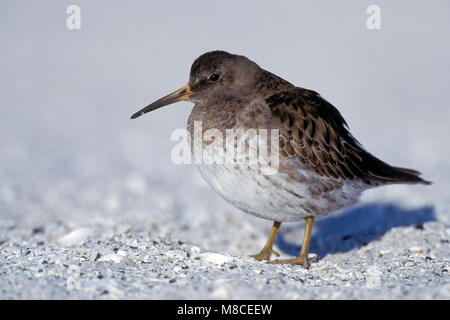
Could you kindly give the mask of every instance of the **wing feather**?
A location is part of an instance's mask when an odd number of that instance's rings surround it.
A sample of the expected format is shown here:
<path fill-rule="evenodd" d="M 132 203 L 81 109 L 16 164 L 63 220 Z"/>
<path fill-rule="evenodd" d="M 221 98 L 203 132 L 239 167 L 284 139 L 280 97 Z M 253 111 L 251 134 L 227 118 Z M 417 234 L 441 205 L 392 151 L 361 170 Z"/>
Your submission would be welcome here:
<path fill-rule="evenodd" d="M 344 180 L 352 180 L 357 179 L 369 183 L 374 182 L 397 183 L 429 183 L 420 178 L 415 170 L 393 167 L 376 158 L 365 150 L 361 145 L 350 133 L 346 122 L 337 109 L 324 99 L 317 92 L 301 88 L 293 88 L 278 92 L 265 99 L 265 103 L 269 106 L 274 124 L 280 131 L 280 155 L 284 157 L 295 158 L 321 176 Z"/>

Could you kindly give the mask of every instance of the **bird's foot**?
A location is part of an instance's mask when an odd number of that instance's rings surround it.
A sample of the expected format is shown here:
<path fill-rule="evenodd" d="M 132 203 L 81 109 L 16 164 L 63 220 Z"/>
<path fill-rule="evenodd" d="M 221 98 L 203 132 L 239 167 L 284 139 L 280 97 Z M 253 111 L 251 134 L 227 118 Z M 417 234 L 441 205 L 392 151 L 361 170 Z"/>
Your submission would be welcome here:
<path fill-rule="evenodd" d="M 259 261 L 261 261 L 265 260 L 269 261 L 272 254 L 278 257 L 281 255 L 279 253 L 271 248 L 267 247 L 264 247 L 259 253 L 254 255 L 249 255 Z"/>
<path fill-rule="evenodd" d="M 309 262 L 314 259 L 308 259 L 307 255 L 301 254 L 298 256 L 293 258 L 287 259 L 278 259 L 267 262 L 270 264 L 284 264 L 299 265 L 297 264 L 304 266 L 307 270 L 310 266 L 310 264 Z"/>

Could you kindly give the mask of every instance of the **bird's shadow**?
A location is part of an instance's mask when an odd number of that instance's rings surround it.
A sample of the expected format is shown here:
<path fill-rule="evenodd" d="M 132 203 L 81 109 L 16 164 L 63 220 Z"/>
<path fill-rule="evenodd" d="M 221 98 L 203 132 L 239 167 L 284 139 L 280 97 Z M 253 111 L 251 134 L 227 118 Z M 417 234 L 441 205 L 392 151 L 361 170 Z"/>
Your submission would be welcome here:
<path fill-rule="evenodd" d="M 427 206 L 416 209 L 408 210 L 392 204 L 369 204 L 348 210 L 337 216 L 316 220 L 310 246 L 309 252 L 317 254 L 318 258 L 322 258 L 331 253 L 343 253 L 366 245 L 372 241 L 382 237 L 385 233 L 394 228 L 404 226 L 414 226 L 419 229 L 423 229 L 423 223 L 436 220 L 433 206 Z M 275 243 L 281 251 L 292 256 L 298 255 L 300 249 L 301 241 L 294 243 L 286 240 L 286 235 L 281 229 Z M 299 231 L 298 240 L 303 235 L 299 228 L 295 228 L 295 232 Z"/>

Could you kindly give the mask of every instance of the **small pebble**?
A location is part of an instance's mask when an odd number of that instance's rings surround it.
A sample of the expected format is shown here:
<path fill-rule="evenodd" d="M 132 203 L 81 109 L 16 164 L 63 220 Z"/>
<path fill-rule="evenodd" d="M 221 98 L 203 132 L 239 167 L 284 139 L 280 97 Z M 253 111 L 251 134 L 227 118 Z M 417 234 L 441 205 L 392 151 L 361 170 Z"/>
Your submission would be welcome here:
<path fill-rule="evenodd" d="M 69 246 L 83 243 L 92 233 L 92 230 L 88 228 L 79 228 L 57 239 L 57 243 L 63 245 L 67 245 Z"/>
<path fill-rule="evenodd" d="M 220 254 L 211 252 L 208 252 L 200 254 L 200 259 L 204 261 L 216 264 L 220 264 L 219 265 L 232 260 L 232 257 L 227 256 Z"/>
<path fill-rule="evenodd" d="M 415 246 L 412 247 L 410 247 L 409 250 L 411 253 L 422 253 L 425 251 L 422 248 Z"/>

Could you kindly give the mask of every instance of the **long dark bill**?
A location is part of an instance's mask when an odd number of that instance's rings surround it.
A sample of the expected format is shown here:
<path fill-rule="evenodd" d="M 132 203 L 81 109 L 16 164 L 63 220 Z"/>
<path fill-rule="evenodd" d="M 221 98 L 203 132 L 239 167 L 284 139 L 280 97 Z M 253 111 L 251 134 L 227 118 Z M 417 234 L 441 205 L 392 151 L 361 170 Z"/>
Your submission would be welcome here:
<path fill-rule="evenodd" d="M 134 119 L 144 114 L 162 107 L 179 101 L 185 101 L 190 99 L 191 92 L 190 89 L 189 84 L 180 89 L 160 99 L 145 107 L 131 116 L 131 119 Z"/>

